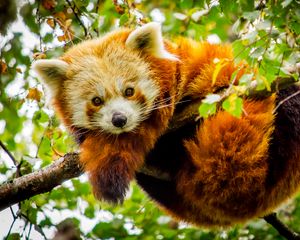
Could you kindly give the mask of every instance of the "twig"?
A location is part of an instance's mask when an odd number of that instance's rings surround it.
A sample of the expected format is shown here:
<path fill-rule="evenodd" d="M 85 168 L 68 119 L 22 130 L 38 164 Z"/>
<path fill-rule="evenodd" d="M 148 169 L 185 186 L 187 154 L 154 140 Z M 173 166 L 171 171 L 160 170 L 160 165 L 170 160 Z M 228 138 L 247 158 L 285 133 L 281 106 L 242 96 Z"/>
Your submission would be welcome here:
<path fill-rule="evenodd" d="M 36 14 L 39 30 L 39 42 L 40 52 L 42 52 L 43 51 L 42 46 L 42 39 L 40 31 L 41 33 L 41 22 L 40 9 L 40 5 L 41 1 L 39 0 L 38 0 L 38 4 L 36 12 Z"/>
<path fill-rule="evenodd" d="M 10 208 L 11 213 L 14 218 L 17 217 L 13 211 L 12 206 L 8 207 Z"/>
<path fill-rule="evenodd" d="M 97 0 L 96 6 L 96 10 L 95 8 L 97 14 L 98 14 L 99 8 L 99 7 L 101 0 Z"/>
<path fill-rule="evenodd" d="M 28 218 L 24 219 L 26 218 L 22 219 L 25 221 L 25 224 L 24 224 L 22 232 L 20 238 L 22 239 L 26 229 L 28 225 L 28 223 L 30 223 L 29 219 Z"/>
<path fill-rule="evenodd" d="M 261 60 L 259 60 L 259 64 L 258 64 L 260 68 L 262 60 L 267 51 L 270 46 L 270 40 L 271 42 L 270 36 L 272 32 L 273 28 L 273 20 L 274 22 L 273 18 L 272 20 L 269 32 L 268 33 L 268 37 L 269 37 L 266 44 L 263 54 L 261 56 Z M 264 11 L 262 10 L 261 10 L 262 12 Z"/>
<path fill-rule="evenodd" d="M 18 217 L 17 216 L 13 214 L 13 218 L 14 218 L 12 223 L 11 224 L 8 232 L 5 238 L 6 239 L 7 239 L 11 232 L 15 222 L 16 222 L 16 221 Z"/>
<path fill-rule="evenodd" d="M 34 225 L 36 230 L 43 236 L 45 240 L 47 240 L 48 239 L 44 232 L 40 226 L 41 225 L 36 224 L 31 222 L 30 220 L 25 214 L 21 213 L 20 215 L 22 219 L 26 221 L 26 223 L 24 229 L 25 229 L 29 222 L 31 224 L 29 225 Z"/>
<path fill-rule="evenodd" d="M 13 162 L 16 167 L 17 167 L 18 164 L 16 160 L 9 150 L 8 150 L 1 140 L 0 141 L 0 145 L 2 148 L 10 158 Z"/>
<path fill-rule="evenodd" d="M 33 225 L 31 222 L 30 224 L 27 236 L 26 235 L 26 240 L 30 240 L 30 236 L 32 228 L 32 224 Z"/>
<path fill-rule="evenodd" d="M 274 114 L 280 106 L 287 101 L 292 98 L 298 95 L 299 93 L 300 95 L 300 90 L 298 90 L 298 91 L 292 94 L 281 101 L 279 102 L 273 111 Z"/>
<path fill-rule="evenodd" d="M 277 230 L 279 234 L 289 240 L 300 240 L 300 235 L 296 233 L 291 230 L 283 223 L 277 218 L 277 214 L 276 213 L 272 213 L 264 217 L 264 220 L 271 225 Z"/>
<path fill-rule="evenodd" d="M 6 152 L 13 162 L 16 168 L 16 169 L 15 177 L 19 177 L 21 176 L 20 167 L 21 169 L 22 160 L 19 164 L 11 153 L 6 147 L 3 143 L 4 142 L 0 141 L 0 144 L 4 151 Z"/>
<path fill-rule="evenodd" d="M 75 4 L 74 2 L 74 7 L 71 3 L 70 0 L 66 0 L 66 1 L 72 10 L 77 20 L 82 27 L 83 28 L 85 37 L 90 36 L 90 35 L 86 27 L 80 18 L 76 11 L 76 8 L 78 11 L 78 9 Z"/>

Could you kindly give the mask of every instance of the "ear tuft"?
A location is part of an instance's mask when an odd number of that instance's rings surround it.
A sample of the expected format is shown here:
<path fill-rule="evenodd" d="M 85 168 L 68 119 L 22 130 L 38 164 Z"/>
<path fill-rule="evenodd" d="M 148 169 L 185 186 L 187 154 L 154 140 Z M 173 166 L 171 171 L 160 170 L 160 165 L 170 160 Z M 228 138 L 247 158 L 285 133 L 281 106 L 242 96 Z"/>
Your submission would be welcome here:
<path fill-rule="evenodd" d="M 126 41 L 126 46 L 132 49 L 134 49 L 146 52 L 158 58 L 162 58 L 167 59 L 174 61 L 176 61 L 179 59 L 177 57 L 165 50 L 164 45 L 161 29 L 161 25 L 158 23 L 153 22 L 151 23 L 146 24 L 143 26 L 138 28 L 129 34 L 129 35 Z"/>
<path fill-rule="evenodd" d="M 66 73 L 69 66 L 67 62 L 60 60 L 56 59 L 50 60 L 52 59 L 48 60 L 38 60 L 32 65 L 32 69 L 36 72 L 41 81 L 46 85 L 52 95 L 52 96 L 56 94 L 66 76 Z"/>

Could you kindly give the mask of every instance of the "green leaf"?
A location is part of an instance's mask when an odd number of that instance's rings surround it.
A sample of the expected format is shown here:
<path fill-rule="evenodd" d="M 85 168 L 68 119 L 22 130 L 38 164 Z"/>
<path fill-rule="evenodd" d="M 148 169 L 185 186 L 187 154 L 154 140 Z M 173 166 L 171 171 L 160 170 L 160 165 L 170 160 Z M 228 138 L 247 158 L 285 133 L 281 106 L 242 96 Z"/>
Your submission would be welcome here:
<path fill-rule="evenodd" d="M 231 94 L 222 104 L 222 108 L 229 113 L 236 117 L 240 117 L 242 113 L 243 101 L 242 99 L 235 94 Z"/>
<path fill-rule="evenodd" d="M 242 86 L 249 86 L 252 80 L 254 74 L 252 73 L 250 74 L 246 74 L 242 75 L 240 79 L 239 80 L 239 85 Z"/>
<path fill-rule="evenodd" d="M 251 21 L 253 21 L 257 19 L 258 19 L 259 15 L 260 15 L 260 11 L 253 11 L 251 12 L 245 12 L 243 13 L 243 17 Z"/>
<path fill-rule="evenodd" d="M 199 113 L 201 117 L 207 118 L 207 117 L 216 113 L 216 103 L 211 103 L 213 104 L 207 103 L 202 103 L 199 108 Z"/>
<path fill-rule="evenodd" d="M 84 215 L 89 218 L 92 219 L 95 217 L 95 208 L 92 206 L 88 206 L 84 211 Z"/>
<path fill-rule="evenodd" d="M 239 2 L 243 11 L 244 12 L 248 11 L 252 11 L 254 8 L 254 0 L 239 0 Z"/>
<path fill-rule="evenodd" d="M 294 0 L 284 0 L 281 4 L 283 8 L 285 8 Z"/>
<path fill-rule="evenodd" d="M 248 46 L 247 45 L 247 41 L 246 43 L 241 40 L 236 40 L 232 45 L 235 58 L 235 61 L 238 62 L 239 62 L 248 58 L 249 57 L 251 48 Z"/>
<path fill-rule="evenodd" d="M 226 0 L 221 0 L 219 1 L 221 9 L 221 11 L 226 15 L 224 16 L 230 17 L 231 15 L 235 15 L 238 8 L 238 5 L 236 1 Z"/>
<path fill-rule="evenodd" d="M 40 221 L 39 225 L 40 227 L 51 226 L 54 224 L 52 223 L 50 218 L 46 217 L 44 220 Z"/>
<path fill-rule="evenodd" d="M 88 0 L 72 0 L 75 2 L 76 6 L 76 7 L 80 8 L 83 7 L 87 7 L 90 1 Z"/>
<path fill-rule="evenodd" d="M 185 9 L 191 9 L 193 7 L 194 1 L 192 0 L 181 0 L 180 3 L 180 8 Z"/>
<path fill-rule="evenodd" d="M 5 174 L 9 169 L 7 166 L 2 163 L 0 165 L 0 172 L 1 174 Z"/>
<path fill-rule="evenodd" d="M 262 56 L 262 55 L 265 51 L 265 47 L 258 47 L 254 49 L 255 50 L 251 52 L 250 57 L 256 59 Z"/>
<path fill-rule="evenodd" d="M 12 233 L 5 239 L 8 240 L 20 240 L 21 238 L 20 234 L 18 233 Z"/>
<path fill-rule="evenodd" d="M 27 161 L 23 159 L 22 158 L 20 165 L 21 166 L 20 171 L 22 175 L 24 175 L 28 174 L 32 172 L 32 165 Z"/>
<path fill-rule="evenodd" d="M 122 26 L 126 24 L 128 22 L 129 18 L 128 14 L 126 13 L 124 13 L 120 18 L 119 24 L 121 25 L 119 26 Z"/>
<path fill-rule="evenodd" d="M 121 220 L 115 220 L 115 219 L 111 222 L 113 223 L 102 222 L 98 223 L 93 229 L 92 232 L 98 237 L 102 239 L 110 238 L 114 238 L 121 239 L 128 235 L 127 231 L 126 230 L 123 226 L 122 224 L 116 223 Z"/>
<path fill-rule="evenodd" d="M 300 35 L 300 23 L 295 21 L 291 22 L 290 22 L 289 26 L 291 29 L 296 35 Z"/>
<path fill-rule="evenodd" d="M 30 222 L 34 224 L 36 224 L 37 220 L 37 214 L 38 212 L 36 208 L 32 208 L 28 211 L 28 215 L 27 216 Z"/>

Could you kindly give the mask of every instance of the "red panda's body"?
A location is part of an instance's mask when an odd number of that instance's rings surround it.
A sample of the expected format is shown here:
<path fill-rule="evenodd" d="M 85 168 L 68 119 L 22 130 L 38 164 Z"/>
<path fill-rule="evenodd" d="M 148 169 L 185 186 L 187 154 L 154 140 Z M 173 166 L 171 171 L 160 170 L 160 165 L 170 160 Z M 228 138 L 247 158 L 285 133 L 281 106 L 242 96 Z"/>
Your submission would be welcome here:
<path fill-rule="evenodd" d="M 229 86 L 232 74 L 237 68 L 234 63 L 230 46 L 196 42 L 181 38 L 176 44 L 162 40 L 158 26 L 152 23 L 136 30 L 120 30 L 110 34 L 99 40 L 93 40 L 81 43 L 70 50 L 59 60 L 46 60 L 36 63 L 35 68 L 50 88 L 56 109 L 66 125 L 74 135 L 80 145 L 80 159 L 89 175 L 96 197 L 113 202 L 122 202 L 129 183 L 135 177 L 144 190 L 168 212 L 175 217 L 198 225 L 211 226 L 225 226 L 244 221 L 251 218 L 265 215 L 297 191 L 300 180 L 300 128 L 300 99 L 296 97 L 288 101 L 278 109 L 278 115 L 273 113 L 276 103 L 284 98 L 290 91 L 296 91 L 295 87 L 278 95 L 258 100 L 244 100 L 244 112 L 241 118 L 236 118 L 221 110 L 213 116 L 198 123 L 189 124 L 174 132 L 165 134 L 171 119 L 184 99 L 190 101 L 203 98 L 209 93 L 218 91 Z M 145 159 L 148 165 L 169 174 L 172 180 L 165 181 L 137 172 L 145 163 Z M 226 62 L 218 74 L 215 83 L 212 82 L 216 59 Z M 249 70 L 245 69 L 241 70 L 239 75 Z"/>

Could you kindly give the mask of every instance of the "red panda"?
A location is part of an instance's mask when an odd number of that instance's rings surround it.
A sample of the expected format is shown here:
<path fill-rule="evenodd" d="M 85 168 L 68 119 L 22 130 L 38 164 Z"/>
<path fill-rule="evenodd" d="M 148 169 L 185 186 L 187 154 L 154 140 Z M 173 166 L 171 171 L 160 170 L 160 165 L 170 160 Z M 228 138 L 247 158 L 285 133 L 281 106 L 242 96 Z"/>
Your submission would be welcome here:
<path fill-rule="evenodd" d="M 136 29 L 119 29 L 99 39 L 85 41 L 71 48 L 60 59 L 36 61 L 33 67 L 47 88 L 54 106 L 60 117 L 78 142 L 80 147 L 80 160 L 88 173 L 95 197 L 109 202 L 118 203 L 122 202 L 130 181 L 136 178 L 138 184 L 167 212 L 178 219 L 201 226 L 227 226 L 245 221 L 252 218 L 266 215 L 298 190 L 300 179 L 300 100 L 297 96 L 286 101 L 274 112 L 277 103 L 293 92 L 298 91 L 298 87 L 294 86 L 264 99 L 244 99 L 244 111 L 241 117 L 237 118 L 220 109 L 216 114 L 200 122 L 190 123 L 174 132 L 167 133 L 168 124 L 174 115 L 183 107 L 182 102 L 186 100 L 192 102 L 203 98 L 209 93 L 217 92 L 229 86 L 232 74 L 239 68 L 234 63 L 231 45 L 218 45 L 182 38 L 174 42 L 163 40 L 159 23 L 150 23 Z M 170 180 L 157 179 L 138 171 L 145 163 L 170 175 Z M 216 81 L 212 83 L 216 59 L 227 62 L 216 77 Z M 238 74 L 248 71 L 247 67 Z"/>

